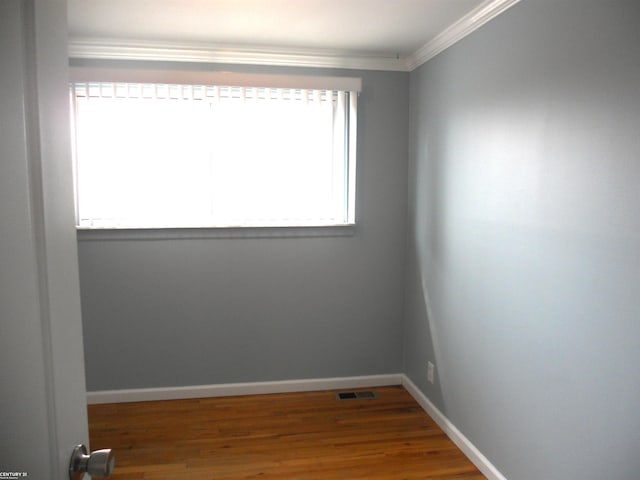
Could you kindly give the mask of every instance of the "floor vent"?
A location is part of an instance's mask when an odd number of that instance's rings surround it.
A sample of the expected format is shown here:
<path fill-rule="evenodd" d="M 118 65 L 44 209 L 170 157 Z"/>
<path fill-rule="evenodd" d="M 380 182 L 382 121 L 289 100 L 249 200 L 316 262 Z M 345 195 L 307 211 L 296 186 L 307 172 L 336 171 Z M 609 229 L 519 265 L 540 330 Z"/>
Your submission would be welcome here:
<path fill-rule="evenodd" d="M 357 392 L 341 392 L 336 394 L 336 400 L 350 400 L 377 399 L 377 394 L 372 391 L 359 391 Z"/>

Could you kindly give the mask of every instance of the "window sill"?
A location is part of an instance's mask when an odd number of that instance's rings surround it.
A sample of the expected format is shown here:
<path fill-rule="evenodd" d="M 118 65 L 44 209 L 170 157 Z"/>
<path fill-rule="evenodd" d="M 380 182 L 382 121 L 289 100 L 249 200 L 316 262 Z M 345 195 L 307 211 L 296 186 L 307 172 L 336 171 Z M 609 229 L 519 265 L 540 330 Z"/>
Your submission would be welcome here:
<path fill-rule="evenodd" d="M 303 227 L 250 227 L 218 228 L 162 228 L 128 229 L 98 228 L 91 229 L 85 228 L 77 228 L 77 241 L 132 240 L 161 240 L 194 239 L 259 238 L 302 238 L 325 237 L 344 237 L 353 236 L 355 232 L 355 224 L 346 225 L 315 226 Z"/>

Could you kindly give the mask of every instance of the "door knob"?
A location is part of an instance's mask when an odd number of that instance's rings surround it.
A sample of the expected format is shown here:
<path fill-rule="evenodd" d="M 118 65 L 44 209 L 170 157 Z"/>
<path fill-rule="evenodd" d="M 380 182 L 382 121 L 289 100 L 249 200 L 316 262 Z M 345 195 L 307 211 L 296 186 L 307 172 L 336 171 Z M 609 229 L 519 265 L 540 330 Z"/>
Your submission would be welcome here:
<path fill-rule="evenodd" d="M 75 446 L 71 458 L 69 466 L 69 480 L 81 480 L 86 472 L 92 477 L 99 478 L 106 478 L 111 475 L 114 467 L 115 457 L 111 449 L 103 449 L 94 451 L 88 454 L 85 446 L 81 444 Z"/>

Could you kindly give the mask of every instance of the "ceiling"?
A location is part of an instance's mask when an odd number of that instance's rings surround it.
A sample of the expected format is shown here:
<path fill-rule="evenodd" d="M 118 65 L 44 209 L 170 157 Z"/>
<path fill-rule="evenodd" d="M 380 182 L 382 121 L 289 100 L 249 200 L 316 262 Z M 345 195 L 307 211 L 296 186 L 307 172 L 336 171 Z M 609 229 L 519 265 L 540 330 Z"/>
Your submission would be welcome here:
<path fill-rule="evenodd" d="M 291 64 L 294 57 L 309 64 L 320 62 L 317 66 L 330 66 L 327 62 L 346 67 L 410 70 L 413 63 L 420 63 L 419 54 L 444 36 L 460 36 L 461 31 L 476 28 L 518 0 L 68 0 L 70 54 L 77 56 L 110 57 L 122 58 L 127 55 L 144 56 L 144 52 L 158 56 L 162 49 L 168 57 L 180 51 L 188 56 L 189 52 L 211 59 L 235 60 L 226 58 L 233 53 L 251 63 L 268 63 Z"/>

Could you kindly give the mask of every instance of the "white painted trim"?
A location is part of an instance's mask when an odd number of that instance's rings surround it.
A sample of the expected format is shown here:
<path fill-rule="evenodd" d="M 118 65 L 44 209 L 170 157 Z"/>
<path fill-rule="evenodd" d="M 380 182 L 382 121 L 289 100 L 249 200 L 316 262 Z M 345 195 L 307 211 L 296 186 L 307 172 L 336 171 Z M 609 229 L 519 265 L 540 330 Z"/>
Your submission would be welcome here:
<path fill-rule="evenodd" d="M 215 44 L 169 43 L 127 39 L 71 38 L 68 45 L 70 58 L 93 59 L 193 62 L 291 66 L 299 67 L 340 68 L 362 70 L 400 71 L 409 72 L 420 66 L 520 1 L 521 0 L 487 0 L 444 30 L 423 46 L 407 57 L 392 56 L 382 53 L 363 54 L 362 52 L 348 52 L 335 50 L 274 48 L 265 48 Z"/>
<path fill-rule="evenodd" d="M 208 385 L 175 387 L 116 390 L 87 392 L 87 404 L 116 403 L 212 397 L 298 392 L 340 389 L 362 388 L 403 384 L 403 374 L 387 374 L 380 375 L 299 380 Z"/>
<path fill-rule="evenodd" d="M 412 71 L 468 35 L 512 6 L 521 0 L 488 0 L 454 23 L 415 52 L 406 60 L 406 70 Z"/>
<path fill-rule="evenodd" d="M 490 480 L 507 480 L 489 460 L 456 427 L 418 388 L 405 374 L 385 374 L 381 375 L 298 380 L 189 386 L 177 387 L 132 389 L 87 392 L 87 404 L 117 403 L 198 398 L 298 392 L 376 387 L 394 385 L 402 385 L 423 409 L 481 472 Z"/>
<path fill-rule="evenodd" d="M 406 59 L 380 54 L 363 55 L 357 52 L 345 52 L 329 50 L 272 48 L 268 49 L 239 47 L 230 45 L 165 43 L 135 40 L 79 38 L 71 38 L 69 44 L 69 58 L 92 59 L 163 61 L 217 63 L 332 68 L 342 68 L 362 70 L 407 71 Z"/>
<path fill-rule="evenodd" d="M 507 480 L 505 476 L 491 463 L 471 441 L 459 431 L 455 425 L 430 401 L 406 375 L 402 373 L 402 385 L 412 396 L 425 411 L 480 471 L 486 476 L 488 480 Z"/>
<path fill-rule="evenodd" d="M 357 77 L 313 76 L 241 73 L 225 71 L 164 70 L 93 67 L 69 67 L 69 78 L 71 82 L 113 82 L 146 83 L 182 84 L 191 85 L 214 85 L 240 87 L 293 88 L 306 89 L 322 89 L 358 92 L 362 91 L 362 79 Z"/>

